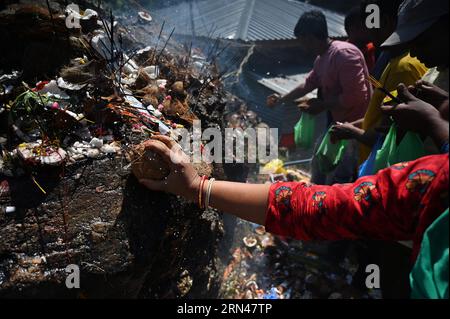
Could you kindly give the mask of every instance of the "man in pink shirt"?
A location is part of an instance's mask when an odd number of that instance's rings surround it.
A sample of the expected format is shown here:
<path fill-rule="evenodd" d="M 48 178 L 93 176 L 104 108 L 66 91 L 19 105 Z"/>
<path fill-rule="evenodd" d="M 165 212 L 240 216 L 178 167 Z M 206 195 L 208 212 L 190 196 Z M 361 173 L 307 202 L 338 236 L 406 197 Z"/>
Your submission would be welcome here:
<path fill-rule="evenodd" d="M 319 88 L 321 93 L 319 99 L 313 99 L 299 105 L 301 111 L 315 115 L 327 110 L 331 112 L 332 122 L 353 122 L 364 117 L 372 94 L 372 90 L 368 81 L 368 71 L 363 54 L 356 46 L 347 42 L 329 40 L 326 19 L 323 13 L 319 11 L 311 11 L 303 14 L 296 25 L 294 33 L 305 53 L 317 56 L 313 69 L 308 76 L 305 82 L 289 93 L 282 97 L 275 94 L 268 97 L 267 102 L 268 106 L 274 106 L 279 103 L 291 102 L 304 96 L 315 89 Z M 332 176 L 319 176 L 320 172 L 315 172 L 313 163 L 313 176 L 314 182 L 327 183 L 344 182 L 351 182 L 356 168 L 356 143 L 348 146 L 343 160 Z"/>
<path fill-rule="evenodd" d="M 339 41 L 330 41 L 327 51 L 317 57 L 313 69 L 308 76 L 303 86 L 302 91 L 309 92 L 317 88 L 321 88 L 322 100 L 315 103 L 318 109 L 316 110 L 329 109 L 333 116 L 333 121 L 340 122 L 352 122 L 364 117 L 371 95 L 371 91 L 370 86 L 367 81 L 368 73 L 364 57 L 358 48 L 351 43 Z M 308 113 L 308 108 L 304 109 Z"/>

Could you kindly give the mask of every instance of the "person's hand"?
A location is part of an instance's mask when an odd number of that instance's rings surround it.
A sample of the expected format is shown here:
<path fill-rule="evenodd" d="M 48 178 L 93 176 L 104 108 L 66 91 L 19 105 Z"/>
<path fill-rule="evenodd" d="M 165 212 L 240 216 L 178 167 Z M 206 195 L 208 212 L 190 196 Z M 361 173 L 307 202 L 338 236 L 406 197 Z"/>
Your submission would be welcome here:
<path fill-rule="evenodd" d="M 321 100 L 320 100 L 316 98 L 305 101 L 304 101 L 297 105 L 301 111 L 312 115 L 316 115 L 322 112 L 325 108 Z"/>
<path fill-rule="evenodd" d="M 432 105 L 436 108 L 440 110 L 443 105 L 449 98 L 449 93 L 433 84 L 422 80 L 418 80 L 414 86 L 409 86 L 409 91 L 418 98 Z"/>
<path fill-rule="evenodd" d="M 168 164 L 171 173 L 163 180 L 139 180 L 139 182 L 151 190 L 168 192 L 173 194 L 182 196 L 193 201 L 195 201 L 200 182 L 200 178 L 190 161 L 190 159 L 182 150 L 181 146 L 166 136 L 158 135 L 151 138 L 153 139 L 146 142 L 146 149 L 150 150 L 161 156 L 162 160 Z M 157 140 L 163 143 L 155 143 L 153 140 Z"/>
<path fill-rule="evenodd" d="M 353 139 L 358 132 L 358 130 L 355 126 L 350 123 L 346 122 L 345 123 L 337 122 L 336 125 L 332 126 L 330 133 L 330 137 L 333 141 L 344 140 Z"/>
<path fill-rule="evenodd" d="M 428 103 L 415 97 L 403 84 L 400 84 L 397 90 L 400 98 L 404 103 L 394 106 L 385 105 L 381 107 L 383 112 L 387 115 L 392 117 L 397 124 L 405 130 L 412 131 L 423 134 L 430 135 L 430 129 L 431 131 L 435 122 L 441 120 L 439 111 L 435 107 Z"/>
<path fill-rule="evenodd" d="M 266 103 L 268 107 L 274 107 L 280 102 L 281 98 L 282 97 L 278 94 L 273 94 L 268 97 Z"/>

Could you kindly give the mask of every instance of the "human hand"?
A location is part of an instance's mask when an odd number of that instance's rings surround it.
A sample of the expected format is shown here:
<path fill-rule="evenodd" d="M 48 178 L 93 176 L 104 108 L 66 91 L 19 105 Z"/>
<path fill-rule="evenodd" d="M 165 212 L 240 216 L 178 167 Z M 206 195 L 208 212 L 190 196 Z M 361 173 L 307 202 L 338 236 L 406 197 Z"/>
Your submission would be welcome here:
<path fill-rule="evenodd" d="M 282 97 L 278 94 L 273 94 L 268 97 L 266 103 L 268 107 L 274 107 L 280 102 L 281 98 Z"/>
<path fill-rule="evenodd" d="M 146 150 L 147 149 L 154 152 L 160 156 L 165 163 L 169 166 L 170 172 L 168 176 L 162 180 L 152 180 L 142 179 L 138 181 L 151 190 L 168 192 L 173 194 L 182 196 L 190 200 L 195 201 L 200 183 L 200 178 L 190 161 L 190 159 L 183 151 L 180 145 L 166 136 L 158 135 L 145 143 Z"/>
<path fill-rule="evenodd" d="M 436 108 L 440 110 L 442 106 L 449 98 L 449 93 L 433 84 L 422 80 L 418 80 L 415 85 L 408 88 L 410 92 L 418 98 L 432 105 Z"/>
<path fill-rule="evenodd" d="M 392 117 L 399 126 L 405 130 L 412 131 L 423 134 L 430 135 L 433 125 L 441 120 L 439 111 L 432 105 L 424 101 L 419 99 L 408 90 L 405 85 L 400 84 L 397 90 L 400 98 L 404 103 L 394 106 L 385 105 L 381 107 L 383 112 L 387 115 Z"/>
<path fill-rule="evenodd" d="M 344 140 L 353 139 L 358 132 L 358 128 L 351 124 L 352 123 L 344 122 L 346 123 L 337 122 L 336 125 L 332 126 L 330 133 L 330 137 L 332 141 Z"/>
<path fill-rule="evenodd" d="M 312 115 L 316 115 L 322 112 L 325 108 L 322 101 L 316 98 L 306 101 L 302 101 L 298 106 L 301 111 Z"/>

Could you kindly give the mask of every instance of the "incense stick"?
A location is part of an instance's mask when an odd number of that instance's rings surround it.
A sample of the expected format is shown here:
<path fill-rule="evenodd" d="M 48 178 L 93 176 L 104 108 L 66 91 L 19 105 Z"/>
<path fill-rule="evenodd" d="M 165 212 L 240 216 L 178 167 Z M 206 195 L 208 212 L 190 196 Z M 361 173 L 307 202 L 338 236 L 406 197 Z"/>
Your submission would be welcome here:
<path fill-rule="evenodd" d="M 398 104 L 400 104 L 404 102 L 400 99 L 394 96 L 385 88 L 383 86 L 380 82 L 376 80 L 373 76 L 369 75 L 370 76 L 366 79 L 377 89 L 378 89 L 384 93 L 388 96 L 394 101 Z"/>

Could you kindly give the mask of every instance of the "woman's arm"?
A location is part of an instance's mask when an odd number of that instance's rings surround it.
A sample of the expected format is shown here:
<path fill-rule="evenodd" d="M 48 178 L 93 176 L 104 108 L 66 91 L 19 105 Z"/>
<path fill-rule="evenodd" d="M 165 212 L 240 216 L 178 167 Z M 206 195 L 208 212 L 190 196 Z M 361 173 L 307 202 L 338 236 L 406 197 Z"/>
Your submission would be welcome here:
<path fill-rule="evenodd" d="M 264 184 L 260 185 L 252 184 L 235 183 L 219 181 L 214 183 L 211 193 L 210 205 L 217 209 L 234 215 L 240 218 L 257 224 L 264 225 L 265 223 L 270 185 Z"/>
<path fill-rule="evenodd" d="M 170 169 L 170 174 L 164 181 L 150 180 L 140 180 L 141 183 L 151 190 L 168 192 L 177 195 L 181 196 L 193 202 L 198 203 L 200 184 L 201 179 L 190 162 L 189 158 L 175 142 L 166 136 L 155 136 L 154 139 L 164 143 L 155 143 L 151 140 L 146 142 L 146 149 L 150 150 L 160 155 L 163 161 L 166 162 Z M 270 185 L 257 185 L 220 181 L 216 181 L 213 186 L 210 199 L 210 206 L 238 217 L 259 224 L 264 225 L 268 203 L 268 197 Z M 202 193 L 203 199 L 206 194 L 206 189 L 207 183 L 203 185 Z"/>
<path fill-rule="evenodd" d="M 215 208 L 253 222 L 265 225 L 269 231 L 277 234 L 305 240 L 316 239 L 332 240 L 366 238 L 390 240 L 408 240 L 413 238 L 417 228 L 425 221 L 434 220 L 433 214 L 439 214 L 446 203 L 440 199 L 447 192 L 448 182 L 448 154 L 423 158 L 411 163 L 403 163 L 381 171 L 377 175 L 364 177 L 352 184 L 326 186 L 301 183 L 279 183 L 271 185 L 255 185 L 225 182 L 215 182 L 212 187 L 210 203 Z M 180 147 L 172 146 L 176 143 L 163 136 L 156 136 L 165 144 L 148 142 L 147 148 L 159 154 L 170 167 L 171 173 L 164 181 L 144 180 L 139 181 L 150 189 L 169 192 L 197 202 L 201 183 L 201 179 Z M 206 194 L 206 182 L 202 189 L 203 198 Z"/>

